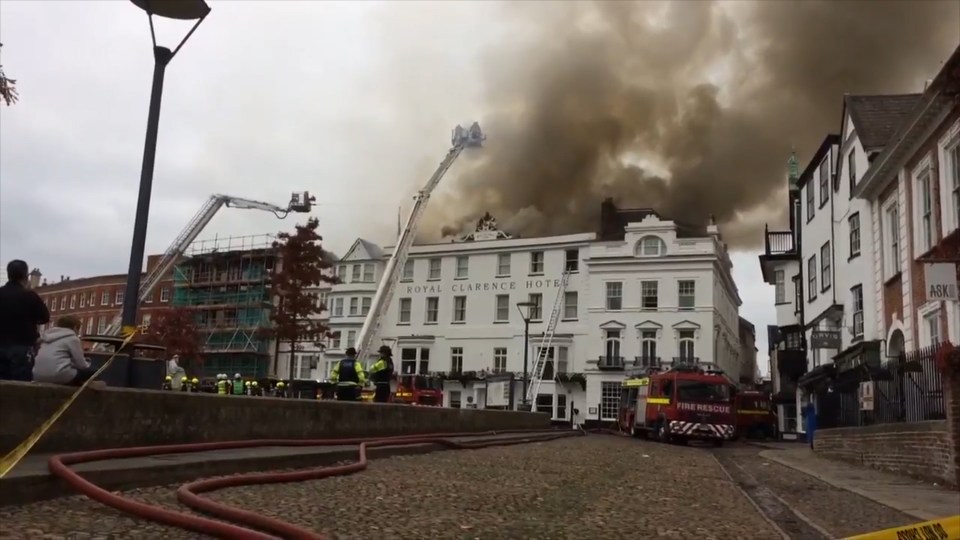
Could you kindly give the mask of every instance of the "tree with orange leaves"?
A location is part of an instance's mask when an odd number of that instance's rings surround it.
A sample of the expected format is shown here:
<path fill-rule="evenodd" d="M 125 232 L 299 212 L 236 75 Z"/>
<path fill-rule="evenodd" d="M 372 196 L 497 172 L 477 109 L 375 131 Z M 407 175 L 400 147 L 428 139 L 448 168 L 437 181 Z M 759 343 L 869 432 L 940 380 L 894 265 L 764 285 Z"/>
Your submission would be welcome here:
<path fill-rule="evenodd" d="M 318 302 L 315 294 L 311 290 L 323 283 L 338 283 L 337 278 L 326 271 L 332 267 L 329 254 L 322 248 L 322 238 L 317 232 L 319 221 L 312 217 L 304 225 L 297 225 L 293 233 L 279 233 L 273 247 L 277 250 L 277 260 L 270 278 L 271 293 L 279 300 L 271 313 L 272 335 L 280 343 L 289 344 L 289 376 L 293 377 L 295 352 L 303 343 L 312 342 L 322 348 L 324 338 L 329 336 L 329 328 L 315 316 L 327 308 Z"/>

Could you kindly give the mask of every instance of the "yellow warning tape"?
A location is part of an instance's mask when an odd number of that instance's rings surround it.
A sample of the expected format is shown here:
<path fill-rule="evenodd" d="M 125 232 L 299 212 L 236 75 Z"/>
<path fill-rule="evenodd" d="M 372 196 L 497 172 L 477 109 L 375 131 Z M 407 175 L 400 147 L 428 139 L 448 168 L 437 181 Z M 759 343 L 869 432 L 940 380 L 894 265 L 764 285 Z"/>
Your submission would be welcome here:
<path fill-rule="evenodd" d="M 0 459 L 0 479 L 4 478 L 26 455 L 42 437 L 56 422 L 86 388 L 94 380 L 109 366 L 120 351 L 132 340 L 137 332 L 133 332 L 125 337 L 124 341 L 98 370 L 74 392 L 68 400 L 35 431 L 14 449 Z"/>
<path fill-rule="evenodd" d="M 846 538 L 843 540 L 960 540 L 960 514 L 950 517 L 918 523 L 906 526 L 887 529 Z"/>

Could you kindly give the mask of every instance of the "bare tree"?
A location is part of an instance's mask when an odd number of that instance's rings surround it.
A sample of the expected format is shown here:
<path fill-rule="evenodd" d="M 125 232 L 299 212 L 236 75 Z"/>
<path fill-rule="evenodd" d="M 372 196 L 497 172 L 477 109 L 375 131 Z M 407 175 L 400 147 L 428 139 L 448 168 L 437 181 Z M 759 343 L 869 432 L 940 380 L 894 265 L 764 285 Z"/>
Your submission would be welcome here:
<path fill-rule="evenodd" d="M 16 84 L 16 80 L 8 78 L 5 74 L 3 70 L 2 64 L 0 64 L 0 97 L 6 104 L 8 106 L 18 101 L 18 94 L 15 86 Z M 0 48 L 2 48 L 2 43 L 0 43 Z"/>

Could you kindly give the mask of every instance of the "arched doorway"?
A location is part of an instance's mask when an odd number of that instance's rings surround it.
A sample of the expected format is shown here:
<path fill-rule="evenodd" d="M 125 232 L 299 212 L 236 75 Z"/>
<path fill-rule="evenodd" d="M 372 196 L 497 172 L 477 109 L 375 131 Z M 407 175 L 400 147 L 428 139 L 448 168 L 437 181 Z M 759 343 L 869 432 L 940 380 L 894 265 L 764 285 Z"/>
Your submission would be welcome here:
<path fill-rule="evenodd" d="M 887 342 L 887 350 L 888 366 L 892 368 L 894 375 L 893 385 L 889 389 L 890 396 L 886 396 L 890 404 L 894 405 L 898 420 L 905 420 L 906 410 L 906 390 L 904 369 L 904 365 L 906 360 L 905 353 L 904 335 L 901 329 L 896 329 L 890 335 Z"/>
<path fill-rule="evenodd" d="M 900 329 L 896 329 L 890 336 L 887 343 L 887 358 L 898 358 L 904 355 L 904 337 L 903 333 Z"/>

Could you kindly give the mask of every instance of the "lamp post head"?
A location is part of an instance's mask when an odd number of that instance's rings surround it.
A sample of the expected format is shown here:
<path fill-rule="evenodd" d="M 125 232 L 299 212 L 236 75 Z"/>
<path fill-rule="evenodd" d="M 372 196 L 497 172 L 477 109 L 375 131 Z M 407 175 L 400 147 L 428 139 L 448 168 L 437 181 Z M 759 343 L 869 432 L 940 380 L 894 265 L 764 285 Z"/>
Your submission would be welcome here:
<path fill-rule="evenodd" d="M 536 303 L 527 301 L 525 302 L 518 302 L 516 305 L 524 321 L 526 322 L 530 320 L 530 309 L 536 307 Z"/>
<path fill-rule="evenodd" d="M 205 17 L 211 10 L 204 0 L 131 0 L 132 3 L 149 14 L 171 19 L 186 20 L 196 20 Z"/>

